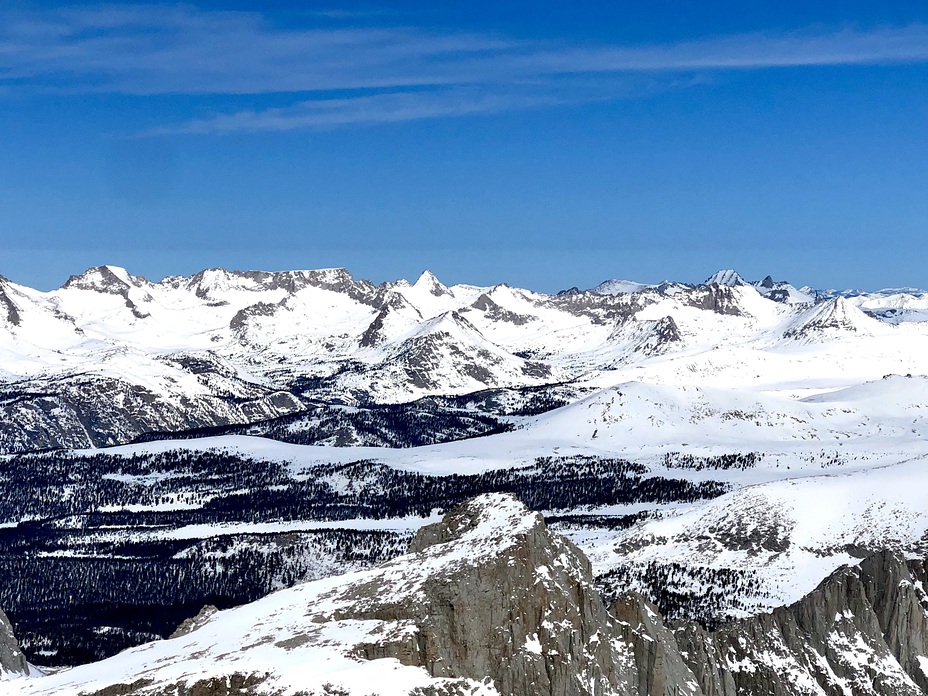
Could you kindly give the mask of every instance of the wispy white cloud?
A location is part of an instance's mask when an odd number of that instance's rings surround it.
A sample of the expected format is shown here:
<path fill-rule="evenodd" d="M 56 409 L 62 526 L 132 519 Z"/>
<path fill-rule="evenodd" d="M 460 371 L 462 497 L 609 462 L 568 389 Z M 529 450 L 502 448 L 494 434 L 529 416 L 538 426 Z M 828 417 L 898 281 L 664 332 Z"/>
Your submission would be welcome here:
<path fill-rule="evenodd" d="M 466 82 L 483 78 L 467 64 L 477 57 L 500 56 L 518 47 L 518 42 L 486 36 L 429 32 L 414 28 L 311 28 L 296 30 L 277 27 L 255 13 L 203 11 L 185 7 L 118 7 L 89 10 L 70 10 L 36 16 L 0 10 L 0 80 L 28 81 L 33 86 L 143 94 L 240 94 L 436 85 Z"/>
<path fill-rule="evenodd" d="M 699 70 L 739 70 L 785 67 L 909 63 L 928 62 L 928 25 L 912 24 L 901 27 L 887 27 L 866 31 L 847 29 L 828 32 L 803 31 L 786 34 L 746 34 L 670 44 L 633 47 L 602 47 L 594 49 L 543 51 L 518 58 L 527 66 L 539 71 L 562 72 L 684 71 Z"/>
<path fill-rule="evenodd" d="M 456 87 L 448 89 L 386 93 L 354 97 L 305 100 L 288 107 L 259 110 L 246 110 L 188 122 L 178 126 L 158 128 L 141 134 L 147 136 L 175 134 L 280 131 L 303 129 L 323 130 L 348 125 L 364 125 L 401 122 L 436 118 L 498 113 L 513 110 L 569 103 L 576 100 L 566 95 L 534 91 L 529 92 L 489 90 Z"/>
<path fill-rule="evenodd" d="M 600 99 L 624 80 L 660 75 L 668 86 L 685 74 L 784 67 L 928 62 L 928 25 L 919 24 L 871 29 L 812 30 L 775 34 L 745 34 L 666 44 L 581 46 L 563 42 L 523 40 L 486 34 L 439 32 L 420 27 L 352 26 L 352 17 L 333 9 L 339 23 L 297 28 L 276 25 L 271 17 L 252 12 L 206 11 L 189 6 L 114 5 L 53 10 L 33 13 L 0 9 L 0 90 L 98 91 L 130 94 L 245 95 L 283 93 L 313 93 L 284 108 L 236 111 L 163 129 L 158 132 L 211 132 L 329 127 L 503 111 L 537 105 Z"/>

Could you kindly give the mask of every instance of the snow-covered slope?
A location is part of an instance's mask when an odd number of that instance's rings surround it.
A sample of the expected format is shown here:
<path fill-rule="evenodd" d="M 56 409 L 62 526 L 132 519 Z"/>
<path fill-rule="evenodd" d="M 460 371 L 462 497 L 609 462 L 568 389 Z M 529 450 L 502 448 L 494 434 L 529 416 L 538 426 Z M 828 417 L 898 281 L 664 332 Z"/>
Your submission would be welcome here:
<path fill-rule="evenodd" d="M 631 382 L 599 391 L 572 404 L 539 416 L 523 425 L 529 430 L 559 436 L 566 442 L 597 442 L 600 447 L 616 452 L 647 451 L 664 447 L 692 447 L 697 449 L 724 446 L 735 448 L 775 451 L 791 443 L 816 443 L 823 447 L 853 446 L 880 441 L 928 442 L 928 380 L 924 377 L 891 376 L 878 381 L 798 399 L 775 393 L 713 388 L 693 385 L 659 385 Z"/>
<path fill-rule="evenodd" d="M 855 562 L 872 552 L 887 549 L 915 557 L 928 556 L 928 512 L 923 504 L 928 486 L 928 455 L 900 463 L 866 468 L 827 470 L 817 475 L 795 477 L 742 488 L 704 504 L 673 510 L 600 543 L 590 538 L 584 546 L 601 573 L 617 565 L 645 565 L 651 561 L 672 562 L 697 574 L 699 569 L 736 570 L 752 580 L 740 589 L 732 588 L 725 599 L 728 615 L 747 616 L 795 601 L 813 590 L 823 578 L 842 565 Z M 672 590 L 698 593 L 699 580 L 682 578 Z"/>
<path fill-rule="evenodd" d="M 881 329 L 879 322 L 869 317 L 843 297 L 838 297 L 808 309 L 797 317 L 795 321 L 784 333 L 785 337 L 801 341 L 841 340 L 851 334 L 870 336 Z"/>

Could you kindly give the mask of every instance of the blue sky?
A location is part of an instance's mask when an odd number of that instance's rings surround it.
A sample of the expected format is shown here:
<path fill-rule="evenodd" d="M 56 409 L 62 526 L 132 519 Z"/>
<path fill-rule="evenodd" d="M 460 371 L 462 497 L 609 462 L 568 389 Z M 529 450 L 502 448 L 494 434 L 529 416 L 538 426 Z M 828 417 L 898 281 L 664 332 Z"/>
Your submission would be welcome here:
<path fill-rule="evenodd" d="M 110 262 L 153 279 L 214 266 L 275 269 L 341 266 L 375 281 L 412 277 L 428 267 L 446 282 L 503 282 L 546 291 L 593 285 L 606 278 L 701 280 L 721 267 L 735 267 L 750 279 L 771 275 L 823 287 L 926 286 L 928 223 L 928 6 L 921 3 L 591 3 L 338 3 L 66 4 L 12 1 L 0 10 L 0 274 L 47 290 L 88 266 Z"/>

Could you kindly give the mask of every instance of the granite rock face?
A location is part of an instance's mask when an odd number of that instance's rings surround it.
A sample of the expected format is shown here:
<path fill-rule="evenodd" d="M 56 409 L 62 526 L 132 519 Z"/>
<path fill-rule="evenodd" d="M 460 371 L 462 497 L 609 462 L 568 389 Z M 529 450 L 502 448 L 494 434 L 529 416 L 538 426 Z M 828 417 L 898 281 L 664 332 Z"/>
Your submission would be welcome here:
<path fill-rule="evenodd" d="M 0 609 L 0 679 L 22 676 L 29 674 L 29 665 L 14 635 L 12 626 L 4 612 Z"/>
<path fill-rule="evenodd" d="M 865 558 L 859 566 L 841 568 L 821 583 L 817 589 L 795 604 L 761 615 L 724 625 L 712 634 L 692 625 L 677 627 L 675 641 L 696 676 L 704 696 L 730 696 L 751 694 L 775 696 L 802 696 L 816 694 L 866 696 L 920 695 L 927 693 L 928 643 L 928 599 L 924 587 L 926 563 L 904 560 L 887 551 Z"/>
<path fill-rule="evenodd" d="M 644 598 L 636 593 L 629 593 L 615 601 L 610 608 L 610 612 L 618 621 L 618 636 L 631 646 L 634 655 L 633 680 L 637 688 L 633 693 L 639 696 L 654 696 L 700 694 L 696 677 L 681 655 L 673 633 L 665 624 L 654 606 Z"/>
<path fill-rule="evenodd" d="M 460 563 L 443 564 L 442 571 L 424 578 L 412 603 L 405 597 L 394 604 L 374 586 L 356 588 L 357 601 L 338 618 L 355 620 L 376 619 L 414 623 L 414 638 L 360 646 L 365 658 L 395 657 L 405 664 L 422 667 L 435 677 L 482 679 L 489 676 L 500 695 L 550 694 L 556 696 L 622 694 L 638 694 L 633 644 L 620 638 L 619 622 L 610 615 L 594 587 L 590 563 L 571 542 L 549 533 L 542 518 L 506 496 L 492 495 L 470 501 L 451 510 L 441 522 L 421 529 L 409 547 L 411 563 L 424 568 L 459 548 L 464 552 Z M 501 513 L 521 519 L 506 537 L 485 536 L 488 518 Z M 477 556 L 474 541 L 487 549 Z"/>

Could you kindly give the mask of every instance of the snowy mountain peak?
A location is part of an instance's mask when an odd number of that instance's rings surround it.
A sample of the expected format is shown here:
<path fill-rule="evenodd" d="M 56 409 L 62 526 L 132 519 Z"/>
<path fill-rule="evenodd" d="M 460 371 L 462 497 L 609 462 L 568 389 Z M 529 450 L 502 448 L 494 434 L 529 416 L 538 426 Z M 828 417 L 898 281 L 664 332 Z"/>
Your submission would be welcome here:
<path fill-rule="evenodd" d="M 511 495 L 503 493 L 488 493 L 471 499 L 460 505 L 448 514 L 441 522 L 421 528 L 408 549 L 413 554 L 439 545 L 464 539 L 480 543 L 481 536 L 488 541 L 501 537 L 506 538 L 519 533 L 523 533 L 543 523 L 539 514 L 531 511 L 521 502 Z M 494 551 L 501 550 L 494 545 Z"/>
<path fill-rule="evenodd" d="M 878 325 L 877 321 L 869 317 L 844 297 L 839 296 L 812 307 L 799 315 L 791 327 L 784 332 L 786 338 L 815 340 L 831 335 L 849 334 L 870 335 Z"/>
<path fill-rule="evenodd" d="M 360 338 L 360 346 L 366 348 L 376 347 L 403 334 L 407 333 L 423 319 L 421 312 L 409 302 L 406 297 L 395 289 L 391 289 L 385 294 L 379 311 Z"/>
<path fill-rule="evenodd" d="M 452 310 L 441 314 L 423 323 L 416 334 L 422 336 L 438 332 L 442 332 L 449 333 L 455 336 L 461 336 L 459 332 L 463 331 L 465 335 L 470 337 L 477 336 L 484 340 L 480 331 L 467 319 L 458 310 Z"/>
<path fill-rule="evenodd" d="M 597 294 L 610 295 L 614 295 L 640 292 L 656 286 L 627 280 L 617 279 L 605 280 L 590 291 Z"/>
<path fill-rule="evenodd" d="M 413 287 L 417 289 L 424 289 L 433 295 L 437 297 L 449 294 L 447 287 L 443 285 L 431 271 L 425 270 L 420 276 Z"/>
<path fill-rule="evenodd" d="M 761 281 L 752 283 L 752 286 L 761 294 L 769 299 L 783 304 L 796 305 L 812 304 L 816 301 L 814 292 L 807 289 L 799 290 L 788 282 L 774 280 L 772 276 L 768 275 Z"/>
<path fill-rule="evenodd" d="M 212 295 L 222 293 L 234 289 L 243 289 L 241 280 L 236 277 L 236 272 L 231 272 L 223 268 L 209 268 L 201 271 L 190 277 L 186 282 L 187 287 L 194 291 L 197 296 L 203 299 L 209 299 Z"/>
<path fill-rule="evenodd" d="M 737 271 L 730 269 L 725 269 L 717 272 L 708 278 L 703 284 L 708 285 L 715 284 L 729 286 L 733 287 L 747 284 Z"/>
<path fill-rule="evenodd" d="M 110 294 L 123 294 L 131 287 L 143 287 L 150 283 L 143 277 L 130 275 L 124 268 L 110 265 L 105 265 L 88 268 L 83 274 L 70 276 L 61 289 L 79 289 L 90 290 Z"/>

